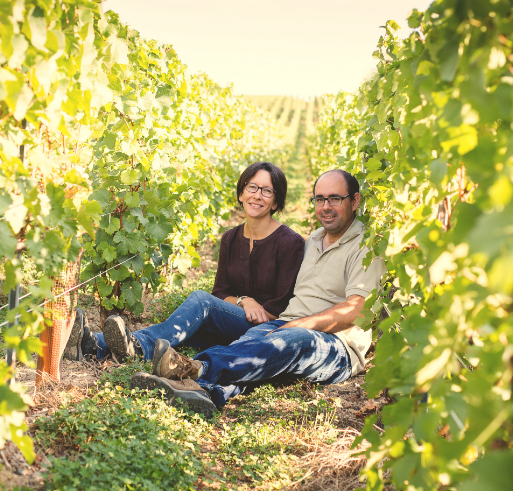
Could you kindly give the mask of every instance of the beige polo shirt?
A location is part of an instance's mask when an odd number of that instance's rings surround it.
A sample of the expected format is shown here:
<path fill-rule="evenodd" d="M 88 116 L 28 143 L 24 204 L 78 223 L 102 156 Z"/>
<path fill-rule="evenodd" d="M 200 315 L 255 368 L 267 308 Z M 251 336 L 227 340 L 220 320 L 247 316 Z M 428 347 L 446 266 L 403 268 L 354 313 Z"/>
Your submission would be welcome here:
<path fill-rule="evenodd" d="M 365 298 L 375 289 L 379 290 L 381 277 L 384 272 L 384 264 L 381 258 L 375 258 L 366 271 L 361 263 L 368 252 L 367 246 L 360 246 L 364 232 L 364 225 L 356 218 L 344 235 L 322 253 L 322 241 L 326 233 L 322 227 L 311 234 L 306 243 L 304 259 L 297 278 L 294 290 L 294 296 L 290 301 L 287 308 L 280 316 L 280 320 L 289 321 L 319 313 L 337 304 L 345 301 L 350 295 L 359 295 Z M 369 348 L 372 340 L 372 330 L 365 331 L 357 326 L 334 334 L 339 337 L 349 349 L 353 375 L 361 371 L 365 365 L 365 355 Z"/>

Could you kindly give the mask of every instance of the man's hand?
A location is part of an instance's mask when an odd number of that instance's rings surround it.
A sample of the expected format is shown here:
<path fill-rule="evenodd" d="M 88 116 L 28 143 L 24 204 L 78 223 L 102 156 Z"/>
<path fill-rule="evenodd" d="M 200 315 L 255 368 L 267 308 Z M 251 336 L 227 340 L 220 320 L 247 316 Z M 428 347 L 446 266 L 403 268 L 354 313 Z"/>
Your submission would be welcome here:
<path fill-rule="evenodd" d="M 307 329 L 315 330 L 327 333 L 334 333 L 349 329 L 354 326 L 355 317 L 361 316 L 360 312 L 364 305 L 365 299 L 359 295 L 350 295 L 346 300 L 322 312 L 311 316 L 290 321 L 280 327 L 285 328 L 299 327 Z"/>
<path fill-rule="evenodd" d="M 251 297 L 246 297 L 241 301 L 239 305 L 244 309 L 246 316 L 247 320 L 255 325 L 258 325 L 270 321 L 268 314 L 262 306 Z"/>

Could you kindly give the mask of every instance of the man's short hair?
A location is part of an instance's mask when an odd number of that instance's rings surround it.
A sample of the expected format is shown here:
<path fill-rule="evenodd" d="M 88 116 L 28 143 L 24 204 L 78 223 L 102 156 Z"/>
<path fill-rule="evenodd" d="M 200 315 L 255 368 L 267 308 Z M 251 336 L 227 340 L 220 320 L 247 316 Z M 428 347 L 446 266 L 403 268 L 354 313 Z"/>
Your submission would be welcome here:
<path fill-rule="evenodd" d="M 333 169 L 325 172 L 318 177 L 314 184 L 313 189 L 313 195 L 315 195 L 315 188 L 317 183 L 320 178 L 329 173 L 335 172 L 341 174 L 344 178 L 348 188 L 348 192 L 352 201 L 356 193 L 359 193 L 360 187 L 359 189 L 359 184 L 356 178 L 351 174 L 344 170 L 340 169 Z"/>
<path fill-rule="evenodd" d="M 287 192 L 287 180 L 282 170 L 275 165 L 269 162 L 255 162 L 243 171 L 237 183 L 237 200 L 239 204 L 241 204 L 239 197 L 242 193 L 247 182 L 251 180 L 255 176 L 258 171 L 263 170 L 269 172 L 272 184 L 275 191 L 275 201 L 278 207 L 274 210 L 271 210 L 271 216 L 276 212 L 280 212 L 284 209 Z"/>

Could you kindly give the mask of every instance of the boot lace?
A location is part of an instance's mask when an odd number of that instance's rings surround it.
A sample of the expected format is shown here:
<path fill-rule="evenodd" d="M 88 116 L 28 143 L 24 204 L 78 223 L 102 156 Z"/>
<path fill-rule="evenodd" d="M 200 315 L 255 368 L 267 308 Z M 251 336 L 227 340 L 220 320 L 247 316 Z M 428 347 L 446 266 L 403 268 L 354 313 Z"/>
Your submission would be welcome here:
<path fill-rule="evenodd" d="M 184 369 L 179 375 L 180 380 L 183 384 L 183 378 L 188 378 L 187 375 L 188 375 L 192 372 L 194 367 L 193 367 L 192 363 L 189 358 L 179 353 L 177 353 L 179 357 L 179 358 L 178 362 L 182 364 L 184 368 Z"/>

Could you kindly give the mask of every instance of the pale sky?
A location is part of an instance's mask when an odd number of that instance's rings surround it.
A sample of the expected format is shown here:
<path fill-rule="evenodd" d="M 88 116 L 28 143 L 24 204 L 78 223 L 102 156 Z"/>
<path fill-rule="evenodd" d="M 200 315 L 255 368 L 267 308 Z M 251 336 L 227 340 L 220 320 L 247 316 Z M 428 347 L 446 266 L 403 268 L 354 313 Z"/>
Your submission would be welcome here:
<path fill-rule="evenodd" d="M 172 44 L 180 59 L 187 65 L 192 73 L 205 72 L 216 82 L 224 86 L 233 82 L 235 93 L 253 95 L 289 95 L 305 97 L 341 91 L 355 91 L 376 65 L 372 55 L 383 29 L 379 29 L 391 18 L 403 28 L 398 35 L 405 38 L 411 31 L 406 20 L 408 13 L 414 8 L 425 10 L 432 0 L 211 0 L 106 0 L 103 5 L 105 11 L 112 10 L 118 13 L 122 22 L 127 23 L 145 37 Z"/>

